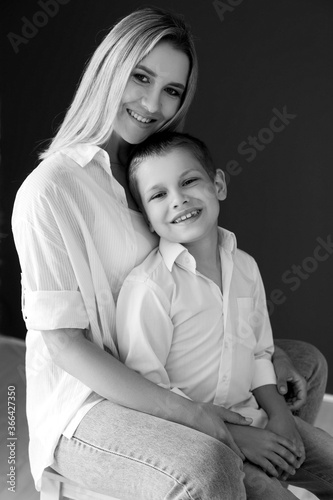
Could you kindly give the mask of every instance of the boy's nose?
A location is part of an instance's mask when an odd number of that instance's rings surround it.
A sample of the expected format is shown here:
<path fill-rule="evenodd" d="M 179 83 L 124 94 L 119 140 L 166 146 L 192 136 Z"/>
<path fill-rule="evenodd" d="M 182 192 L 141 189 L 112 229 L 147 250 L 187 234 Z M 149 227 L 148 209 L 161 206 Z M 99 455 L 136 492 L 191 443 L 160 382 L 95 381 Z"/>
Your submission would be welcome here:
<path fill-rule="evenodd" d="M 188 196 L 181 193 L 175 193 L 174 197 L 173 198 L 173 202 L 172 204 L 174 209 L 178 208 L 185 204 L 189 201 L 189 197 Z"/>

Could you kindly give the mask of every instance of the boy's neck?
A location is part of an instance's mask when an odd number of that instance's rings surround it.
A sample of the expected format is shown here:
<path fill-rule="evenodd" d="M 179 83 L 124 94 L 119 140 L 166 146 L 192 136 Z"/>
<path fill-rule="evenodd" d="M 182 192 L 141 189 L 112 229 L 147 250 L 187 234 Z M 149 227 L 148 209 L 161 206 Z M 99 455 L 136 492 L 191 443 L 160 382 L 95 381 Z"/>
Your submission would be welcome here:
<path fill-rule="evenodd" d="M 182 244 L 189 251 L 196 261 L 196 267 L 198 272 L 199 272 L 216 283 L 222 292 L 222 272 L 220 255 L 218 230 L 216 229 L 210 236 L 194 242 Z"/>

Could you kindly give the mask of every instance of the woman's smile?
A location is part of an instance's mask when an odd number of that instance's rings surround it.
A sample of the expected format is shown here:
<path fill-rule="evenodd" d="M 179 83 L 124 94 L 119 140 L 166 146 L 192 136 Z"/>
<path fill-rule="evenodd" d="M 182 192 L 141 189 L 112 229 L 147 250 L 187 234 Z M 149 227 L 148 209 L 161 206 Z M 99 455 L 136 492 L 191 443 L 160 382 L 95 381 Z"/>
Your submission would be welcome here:
<path fill-rule="evenodd" d="M 134 119 L 141 124 L 145 124 L 147 125 L 157 121 L 157 119 L 156 118 L 148 117 L 145 115 L 140 114 L 130 109 L 127 109 L 127 113 L 128 113 L 130 117 Z"/>

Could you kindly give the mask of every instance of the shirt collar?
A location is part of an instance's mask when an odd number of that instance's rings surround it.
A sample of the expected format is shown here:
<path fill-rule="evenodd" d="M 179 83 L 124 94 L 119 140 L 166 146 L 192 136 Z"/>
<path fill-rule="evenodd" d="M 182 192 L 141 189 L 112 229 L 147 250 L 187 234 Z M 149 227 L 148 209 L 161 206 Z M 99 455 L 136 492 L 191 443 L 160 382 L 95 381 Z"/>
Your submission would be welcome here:
<path fill-rule="evenodd" d="M 175 262 L 193 272 L 196 270 L 196 262 L 194 258 L 183 245 L 169 241 L 161 237 L 159 245 L 159 249 L 163 259 L 169 271 L 171 272 Z M 219 237 L 219 247 L 229 253 L 234 254 L 237 248 L 237 242 L 235 234 L 223 228 L 219 227 L 218 229 Z"/>
<path fill-rule="evenodd" d="M 98 155 L 102 165 L 105 170 L 110 174 L 110 161 L 108 153 L 103 149 L 98 146 L 87 143 L 80 143 L 75 145 L 66 147 L 60 151 L 64 153 L 72 159 L 77 163 L 83 168 L 95 157 Z"/>
<path fill-rule="evenodd" d="M 222 250 L 222 248 L 227 252 L 232 254 L 236 254 L 235 253 L 237 249 L 237 241 L 236 237 L 234 233 L 228 230 L 221 227 L 218 227 L 219 239 L 219 245 Z"/>

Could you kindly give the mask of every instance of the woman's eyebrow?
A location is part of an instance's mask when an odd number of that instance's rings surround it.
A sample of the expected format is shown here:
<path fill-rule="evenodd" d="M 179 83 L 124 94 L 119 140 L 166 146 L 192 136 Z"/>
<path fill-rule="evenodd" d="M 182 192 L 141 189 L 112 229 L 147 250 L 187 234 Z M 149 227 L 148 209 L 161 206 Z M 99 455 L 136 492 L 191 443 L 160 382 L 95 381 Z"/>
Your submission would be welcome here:
<path fill-rule="evenodd" d="M 136 67 L 137 69 L 141 69 L 148 73 L 151 76 L 155 78 L 157 77 L 157 74 L 149 68 L 141 64 L 138 64 Z M 183 90 L 185 90 L 185 86 L 183 84 L 175 82 L 171 82 L 168 84 L 179 88 Z"/>

